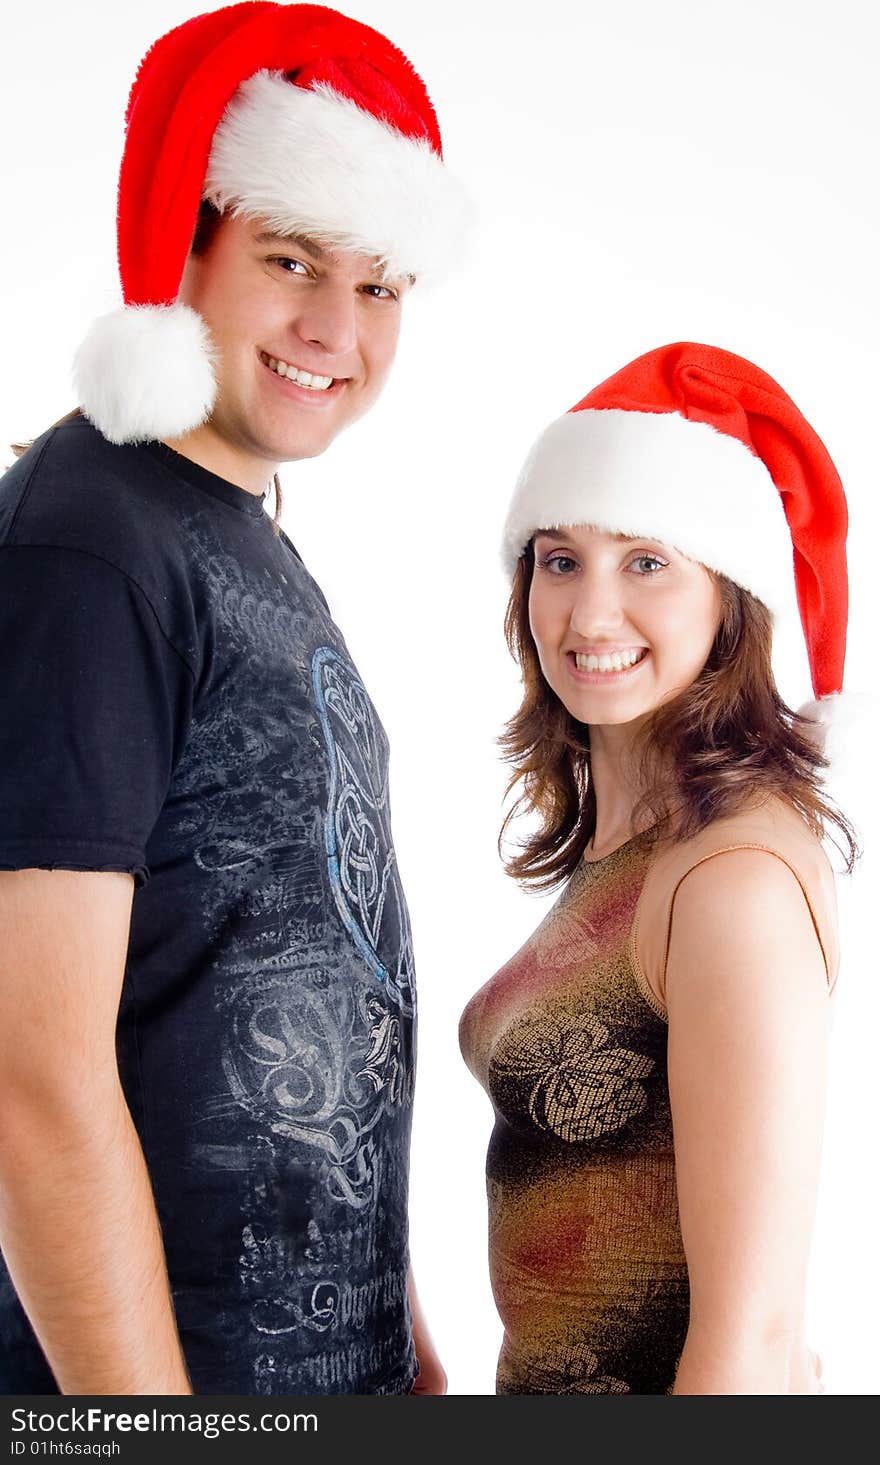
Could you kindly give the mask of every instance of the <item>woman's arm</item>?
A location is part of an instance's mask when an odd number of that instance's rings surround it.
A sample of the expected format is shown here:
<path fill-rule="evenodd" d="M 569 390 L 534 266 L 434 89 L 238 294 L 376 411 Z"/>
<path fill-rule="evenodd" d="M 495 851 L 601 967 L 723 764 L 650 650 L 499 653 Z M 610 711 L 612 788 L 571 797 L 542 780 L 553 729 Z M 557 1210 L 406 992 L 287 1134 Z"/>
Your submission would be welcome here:
<path fill-rule="evenodd" d="M 796 877 L 779 857 L 759 849 L 722 852 L 692 870 L 681 884 L 674 905 L 667 972 L 669 1028 L 668 1061 L 680 1218 L 692 1294 L 689 1327 L 673 1392 L 679 1394 L 776 1394 L 816 1392 L 815 1371 L 803 1340 L 804 1293 L 819 1171 L 824 1108 L 829 1002 L 825 964 L 808 905 Z"/>

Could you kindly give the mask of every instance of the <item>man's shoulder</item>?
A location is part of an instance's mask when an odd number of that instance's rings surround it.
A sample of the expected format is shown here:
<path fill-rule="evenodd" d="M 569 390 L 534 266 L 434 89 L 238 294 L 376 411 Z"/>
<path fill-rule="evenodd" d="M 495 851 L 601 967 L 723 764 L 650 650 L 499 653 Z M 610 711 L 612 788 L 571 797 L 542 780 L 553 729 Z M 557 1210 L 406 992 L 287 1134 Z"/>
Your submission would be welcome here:
<path fill-rule="evenodd" d="M 60 423 L 38 438 L 0 479 L 0 589 L 40 582 L 51 599 L 54 584 L 64 585 L 64 594 L 95 604 L 122 575 L 150 605 L 165 635 L 190 663 L 197 656 L 199 599 L 188 538 L 182 532 L 178 485 L 151 452 L 111 444 L 86 419 L 78 417 Z"/>
<path fill-rule="evenodd" d="M 159 535 L 173 532 L 173 502 L 159 465 L 150 456 L 130 447 L 110 444 L 85 418 L 77 417 L 53 427 L 39 437 L 0 480 L 0 544 L 71 548 L 136 565 L 140 552 Z"/>

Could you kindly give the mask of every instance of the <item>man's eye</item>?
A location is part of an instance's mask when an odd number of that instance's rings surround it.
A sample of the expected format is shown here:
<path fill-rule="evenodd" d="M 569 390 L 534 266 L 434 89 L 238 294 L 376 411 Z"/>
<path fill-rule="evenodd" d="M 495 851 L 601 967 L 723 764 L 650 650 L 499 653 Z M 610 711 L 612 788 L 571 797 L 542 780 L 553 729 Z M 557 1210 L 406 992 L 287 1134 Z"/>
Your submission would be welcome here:
<path fill-rule="evenodd" d="M 303 262 L 295 258 L 282 256 L 283 257 L 272 257 L 270 262 L 278 265 L 285 273 L 307 273 L 307 268 Z"/>
<path fill-rule="evenodd" d="M 393 289 L 389 287 L 376 284 L 367 284 L 362 287 L 364 292 L 371 298 L 396 300 L 398 296 L 397 292 Z"/>

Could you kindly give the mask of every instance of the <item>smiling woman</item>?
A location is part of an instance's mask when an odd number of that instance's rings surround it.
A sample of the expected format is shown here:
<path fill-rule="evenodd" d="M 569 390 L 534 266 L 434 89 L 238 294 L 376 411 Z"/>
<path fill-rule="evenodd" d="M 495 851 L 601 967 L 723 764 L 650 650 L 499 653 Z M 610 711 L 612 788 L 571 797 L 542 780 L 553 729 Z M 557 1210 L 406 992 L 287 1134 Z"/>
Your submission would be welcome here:
<path fill-rule="evenodd" d="M 566 882 L 557 903 L 525 946 L 473 997 L 460 1022 L 463 1056 L 492 1099 L 496 1120 L 488 1157 L 491 1281 L 505 1331 L 496 1384 L 500 1393 L 820 1393 L 819 1366 L 803 1337 L 804 1288 L 820 1153 L 829 993 L 837 980 L 837 936 L 832 872 L 821 842 L 827 827 L 837 833 L 852 868 L 854 831 L 821 789 L 817 723 L 782 703 L 771 668 L 773 614 L 792 556 L 816 697 L 840 691 L 845 633 L 845 501 L 826 449 L 776 383 L 750 363 L 714 348 L 684 344 L 649 353 L 603 384 L 542 436 L 523 470 L 508 517 L 504 547 L 513 582 L 506 620 L 507 642 L 523 673 L 524 700 L 500 739 L 522 793 L 504 825 L 522 808 L 538 818 L 506 868 L 519 880 L 545 889 Z"/>
<path fill-rule="evenodd" d="M 538 888 L 550 888 L 574 872 L 587 848 L 595 845 L 597 810 L 595 784 L 590 775 L 590 746 L 607 738 L 607 728 L 628 723 L 640 766 L 632 782 L 641 792 L 636 824 L 658 827 L 664 811 L 675 806 L 679 837 L 696 833 L 714 819 L 732 813 L 760 792 L 784 794 L 817 829 L 824 821 L 839 832 L 851 869 L 856 841 L 850 823 L 823 794 L 818 778 L 825 761 L 813 738 L 779 697 L 772 671 L 772 619 L 765 605 L 724 575 L 715 574 L 666 545 L 659 558 L 657 541 L 633 540 L 583 527 L 536 533 L 516 566 L 505 626 L 509 649 L 522 670 L 524 696 L 500 740 L 514 771 L 509 788 L 523 785 L 520 797 L 506 815 L 505 832 L 521 812 L 537 811 L 541 821 L 506 861 L 508 873 Z M 629 669 L 592 668 L 589 661 L 629 649 L 637 653 Z M 598 626 L 593 640 L 581 639 L 578 629 Z"/>

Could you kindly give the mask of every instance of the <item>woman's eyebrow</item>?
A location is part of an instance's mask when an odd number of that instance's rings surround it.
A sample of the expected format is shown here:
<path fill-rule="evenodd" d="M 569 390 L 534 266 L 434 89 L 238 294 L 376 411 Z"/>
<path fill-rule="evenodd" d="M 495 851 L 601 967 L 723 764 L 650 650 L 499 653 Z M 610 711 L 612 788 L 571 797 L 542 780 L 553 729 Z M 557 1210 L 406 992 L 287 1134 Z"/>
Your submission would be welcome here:
<path fill-rule="evenodd" d="M 611 536 L 615 542 L 627 543 L 632 542 L 638 542 L 660 545 L 664 542 L 649 535 L 626 534 L 618 533 Z M 571 529 L 577 527 L 570 525 L 539 529 L 534 532 L 534 539 L 552 537 L 568 537 Z"/>

